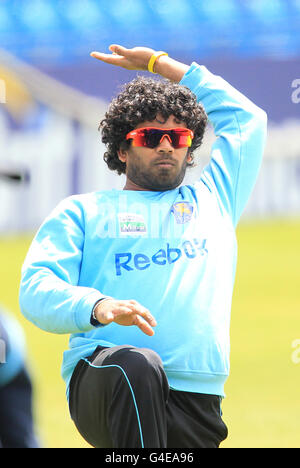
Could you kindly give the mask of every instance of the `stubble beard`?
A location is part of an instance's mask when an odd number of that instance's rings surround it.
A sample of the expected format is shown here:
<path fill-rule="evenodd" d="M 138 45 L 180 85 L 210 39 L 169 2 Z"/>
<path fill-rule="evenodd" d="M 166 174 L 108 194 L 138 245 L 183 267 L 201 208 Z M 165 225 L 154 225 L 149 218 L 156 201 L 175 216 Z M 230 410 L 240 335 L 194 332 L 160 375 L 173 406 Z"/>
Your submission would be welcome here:
<path fill-rule="evenodd" d="M 154 191 L 164 191 L 171 190 L 179 186 L 182 182 L 185 176 L 187 165 L 187 156 L 181 166 L 179 172 L 177 166 L 173 166 L 170 168 L 159 167 L 154 165 L 146 169 L 142 168 L 134 162 L 128 164 L 126 173 L 128 180 L 129 179 L 137 185 L 145 190 Z"/>

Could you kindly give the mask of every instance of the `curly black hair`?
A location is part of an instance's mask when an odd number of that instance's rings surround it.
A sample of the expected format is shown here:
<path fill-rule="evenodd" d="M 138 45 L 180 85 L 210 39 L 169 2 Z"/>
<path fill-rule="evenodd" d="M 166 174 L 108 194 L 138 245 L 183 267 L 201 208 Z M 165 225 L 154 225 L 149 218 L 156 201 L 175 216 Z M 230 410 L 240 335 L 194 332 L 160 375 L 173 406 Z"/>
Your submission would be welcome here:
<path fill-rule="evenodd" d="M 139 76 L 125 85 L 122 92 L 118 96 L 112 100 L 104 119 L 100 122 L 99 129 L 102 133 L 102 142 L 106 145 L 107 149 L 103 157 L 109 168 L 109 169 L 117 171 L 119 175 L 126 173 L 126 164 L 119 160 L 117 152 L 120 148 L 129 149 L 130 142 L 126 138 L 127 133 L 135 129 L 138 124 L 147 121 L 154 121 L 158 114 L 166 120 L 172 115 L 179 121 L 184 122 L 189 129 L 193 130 L 194 134 L 192 145 L 189 149 L 191 154 L 197 148 L 201 145 L 207 122 L 207 116 L 204 109 L 201 104 L 197 103 L 196 96 L 185 86 L 162 79 L 147 78 L 143 76 Z M 187 164 L 193 167 L 193 162 Z"/>

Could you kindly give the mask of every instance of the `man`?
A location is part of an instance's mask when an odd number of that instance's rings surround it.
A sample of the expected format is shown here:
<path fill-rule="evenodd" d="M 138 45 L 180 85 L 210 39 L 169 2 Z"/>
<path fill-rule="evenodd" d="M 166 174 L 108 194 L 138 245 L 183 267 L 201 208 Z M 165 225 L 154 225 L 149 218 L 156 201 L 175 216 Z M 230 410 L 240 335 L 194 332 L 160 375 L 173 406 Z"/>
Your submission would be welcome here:
<path fill-rule="evenodd" d="M 147 70 L 160 75 L 167 80 L 136 78 L 112 102 L 100 126 L 107 149 L 104 157 L 110 169 L 127 174 L 124 190 L 114 190 L 70 197 L 59 205 L 42 226 L 33 242 L 23 267 L 20 297 L 23 314 L 40 327 L 53 333 L 72 333 L 69 350 L 65 351 L 62 373 L 66 383 L 71 415 L 80 433 L 93 447 L 174 447 L 179 448 L 218 447 L 228 434 L 221 416 L 220 405 L 229 368 L 229 322 L 236 263 L 236 247 L 235 228 L 255 182 L 263 151 L 266 129 L 266 114 L 226 82 L 195 63 L 188 66 L 152 49 L 140 47 L 129 49 L 113 44 L 109 55 L 96 52 L 91 55 L 106 63 L 134 70 Z M 211 159 L 196 184 L 181 186 L 186 169 L 193 161 L 193 152 L 202 142 L 207 116 L 213 125 L 217 138 L 212 149 Z"/>

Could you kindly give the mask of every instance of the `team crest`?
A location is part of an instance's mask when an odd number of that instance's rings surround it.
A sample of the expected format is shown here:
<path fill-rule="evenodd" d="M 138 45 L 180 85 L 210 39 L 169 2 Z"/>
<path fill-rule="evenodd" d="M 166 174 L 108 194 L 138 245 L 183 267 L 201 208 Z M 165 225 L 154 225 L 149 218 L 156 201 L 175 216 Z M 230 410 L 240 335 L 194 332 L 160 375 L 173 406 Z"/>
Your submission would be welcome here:
<path fill-rule="evenodd" d="M 171 211 L 173 212 L 176 220 L 177 224 L 184 224 L 190 221 L 192 217 L 193 211 L 193 206 L 191 203 L 187 202 L 178 202 L 174 204 L 173 205 Z"/>

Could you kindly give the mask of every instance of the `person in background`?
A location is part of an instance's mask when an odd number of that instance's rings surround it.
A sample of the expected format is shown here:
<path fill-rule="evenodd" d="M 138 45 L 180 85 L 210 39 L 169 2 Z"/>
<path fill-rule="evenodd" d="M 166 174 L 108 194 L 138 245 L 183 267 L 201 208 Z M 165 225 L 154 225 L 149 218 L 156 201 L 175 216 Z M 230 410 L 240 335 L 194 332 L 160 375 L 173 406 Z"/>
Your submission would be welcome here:
<path fill-rule="evenodd" d="M 32 381 L 27 362 L 25 335 L 18 321 L 9 313 L 2 308 L 0 310 L 0 448 L 39 448 L 38 438 L 36 434 L 33 413 L 33 394 Z"/>

